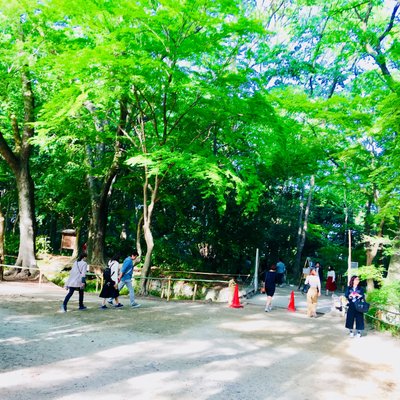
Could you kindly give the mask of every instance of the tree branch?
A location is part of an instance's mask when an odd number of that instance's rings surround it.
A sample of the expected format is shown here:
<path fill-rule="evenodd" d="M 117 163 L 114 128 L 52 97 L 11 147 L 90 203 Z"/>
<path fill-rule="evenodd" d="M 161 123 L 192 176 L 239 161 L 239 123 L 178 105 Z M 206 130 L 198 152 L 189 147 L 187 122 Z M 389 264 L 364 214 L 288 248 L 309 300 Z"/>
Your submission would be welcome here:
<path fill-rule="evenodd" d="M 6 141 L 4 137 L 2 132 L 0 132 L 0 153 L 3 157 L 11 169 L 13 170 L 14 174 L 18 173 L 20 169 L 20 162 L 18 158 L 13 152 Z"/>

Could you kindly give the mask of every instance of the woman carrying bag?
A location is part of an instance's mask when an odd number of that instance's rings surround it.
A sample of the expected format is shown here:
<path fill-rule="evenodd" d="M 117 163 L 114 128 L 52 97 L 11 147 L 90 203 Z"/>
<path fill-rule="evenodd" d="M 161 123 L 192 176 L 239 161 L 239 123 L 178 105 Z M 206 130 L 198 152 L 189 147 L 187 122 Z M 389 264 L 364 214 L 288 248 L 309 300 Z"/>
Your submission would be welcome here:
<path fill-rule="evenodd" d="M 345 296 L 349 302 L 345 326 L 349 331 L 349 337 L 354 337 L 355 336 L 353 331 L 355 322 L 357 332 L 356 336 L 361 338 L 361 331 L 364 330 L 364 317 L 363 312 L 357 311 L 356 306 L 356 302 L 364 301 L 365 297 L 363 288 L 359 286 L 360 280 L 357 276 L 352 276 L 350 280 L 349 285 L 346 289 Z"/>
<path fill-rule="evenodd" d="M 309 288 L 307 292 L 307 316 L 312 317 L 317 317 L 317 306 L 318 298 L 321 294 L 321 282 L 316 270 L 313 267 L 310 272 L 305 281 L 305 286 L 309 284 Z"/>
<path fill-rule="evenodd" d="M 86 282 L 86 278 L 87 266 L 86 260 L 87 254 L 83 252 L 73 264 L 70 274 L 69 278 L 66 283 L 65 288 L 69 291 L 65 298 L 61 307 L 61 312 L 67 312 L 67 306 L 68 302 L 75 291 L 75 290 L 79 290 L 79 310 L 85 310 L 86 308 L 83 303 L 84 295 L 84 290 Z"/>

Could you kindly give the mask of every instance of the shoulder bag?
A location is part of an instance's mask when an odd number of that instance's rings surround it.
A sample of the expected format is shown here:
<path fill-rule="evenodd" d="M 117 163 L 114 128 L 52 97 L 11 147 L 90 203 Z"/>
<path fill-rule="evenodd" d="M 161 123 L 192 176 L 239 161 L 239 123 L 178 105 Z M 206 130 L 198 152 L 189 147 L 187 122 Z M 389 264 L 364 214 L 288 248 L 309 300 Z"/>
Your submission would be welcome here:
<path fill-rule="evenodd" d="M 354 304 L 356 311 L 363 313 L 369 312 L 368 311 L 370 307 L 370 304 L 364 301 L 356 301 Z"/>

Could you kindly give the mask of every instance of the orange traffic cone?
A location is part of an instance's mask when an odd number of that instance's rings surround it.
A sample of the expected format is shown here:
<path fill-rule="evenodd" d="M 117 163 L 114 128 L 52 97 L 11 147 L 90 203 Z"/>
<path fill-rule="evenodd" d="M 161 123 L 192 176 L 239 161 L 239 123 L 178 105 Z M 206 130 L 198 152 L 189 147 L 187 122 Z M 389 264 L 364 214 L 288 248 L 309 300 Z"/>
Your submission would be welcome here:
<path fill-rule="evenodd" d="M 288 307 L 288 311 L 294 312 L 296 311 L 295 304 L 294 295 L 294 291 L 292 290 L 290 297 L 290 301 Z"/>
<path fill-rule="evenodd" d="M 234 292 L 233 299 L 231 304 L 230 305 L 231 308 L 241 308 L 244 306 L 240 304 L 239 295 L 239 288 L 237 283 L 234 290 Z"/>

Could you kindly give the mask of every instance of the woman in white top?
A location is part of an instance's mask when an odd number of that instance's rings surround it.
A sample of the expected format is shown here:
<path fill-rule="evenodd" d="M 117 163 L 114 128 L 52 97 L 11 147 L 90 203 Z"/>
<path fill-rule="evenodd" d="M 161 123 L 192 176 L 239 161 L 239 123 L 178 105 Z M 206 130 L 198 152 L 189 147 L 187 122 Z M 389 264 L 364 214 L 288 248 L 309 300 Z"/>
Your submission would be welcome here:
<path fill-rule="evenodd" d="M 104 270 L 103 275 L 104 284 L 100 293 L 99 297 L 103 299 L 102 302 L 101 309 L 107 309 L 106 303 L 106 299 L 109 298 L 108 302 L 113 305 L 113 299 L 115 299 L 115 307 L 119 308 L 123 306 L 119 301 L 118 279 L 119 271 L 119 255 L 114 255 L 109 261 L 106 269 Z"/>
<path fill-rule="evenodd" d="M 321 295 L 321 286 L 320 279 L 315 269 L 311 269 L 310 273 L 305 280 L 305 284 L 309 284 L 310 287 L 307 293 L 307 316 L 312 317 L 317 317 L 317 313 L 316 313 L 318 297 Z"/>
<path fill-rule="evenodd" d="M 75 291 L 75 290 L 79 290 L 79 310 L 85 310 L 86 308 L 83 303 L 84 295 L 84 289 L 86 281 L 87 264 L 86 261 L 87 254 L 83 252 L 73 264 L 70 274 L 69 278 L 66 283 L 65 287 L 68 291 L 68 292 L 61 307 L 61 312 L 67 312 L 67 306 L 68 302 Z"/>
<path fill-rule="evenodd" d="M 334 269 L 330 266 L 329 265 L 328 269 L 326 285 L 326 294 L 328 297 L 329 293 L 330 292 L 335 292 L 337 288 L 336 283 L 336 278 Z"/>

